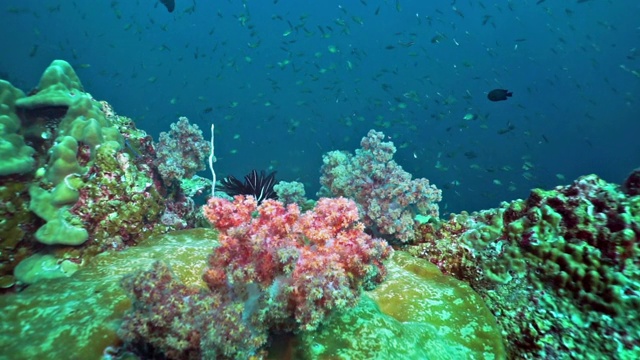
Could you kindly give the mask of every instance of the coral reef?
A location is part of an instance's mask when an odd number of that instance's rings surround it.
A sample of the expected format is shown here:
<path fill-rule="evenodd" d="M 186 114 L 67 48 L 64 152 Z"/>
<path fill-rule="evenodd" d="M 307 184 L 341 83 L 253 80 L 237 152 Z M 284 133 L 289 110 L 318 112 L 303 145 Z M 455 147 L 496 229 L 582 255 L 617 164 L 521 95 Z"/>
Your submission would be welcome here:
<path fill-rule="evenodd" d="M 179 181 L 193 177 L 197 172 L 205 169 L 205 162 L 209 155 L 210 151 L 210 146 L 209 142 L 205 141 L 202 133 L 197 124 L 190 124 L 187 117 L 180 117 L 178 122 L 171 124 L 171 130 L 168 132 L 162 132 L 156 145 L 156 164 L 159 172 L 163 180 L 168 185 L 175 181 Z"/>
<path fill-rule="evenodd" d="M 209 290 L 189 288 L 178 282 L 165 265 L 158 263 L 151 269 L 137 272 L 123 281 L 124 288 L 134 297 L 134 309 L 126 317 L 120 332 L 128 347 L 145 356 L 179 359 L 207 357 L 244 358 L 262 353 L 270 331 L 290 332 L 313 331 L 330 316 L 355 306 L 363 289 L 371 289 L 381 282 L 386 272 L 381 262 L 389 257 L 391 249 L 383 240 L 374 239 L 364 233 L 362 224 L 358 223 L 358 213 L 355 203 L 344 198 L 320 199 L 313 210 L 301 214 L 296 204 L 285 207 L 275 200 L 267 199 L 259 205 L 254 197 L 236 196 L 234 202 L 219 198 L 211 198 L 204 209 L 207 217 L 219 231 L 219 245 L 209 258 L 209 266 L 202 277 Z"/>
<path fill-rule="evenodd" d="M 80 264 L 95 254 L 110 248 L 122 248 L 139 242 L 152 235 L 195 226 L 195 207 L 193 201 L 182 192 L 179 186 L 169 189 L 160 180 L 152 138 L 136 128 L 131 119 L 117 115 L 108 103 L 96 101 L 84 89 L 72 67 L 65 61 L 55 59 L 45 71 L 37 88 L 27 96 L 7 82 L 0 82 L 0 122 L 0 152 L 7 152 L 0 165 L 0 213 L 4 219 L 0 224 L 0 237 L 3 248 L 0 270 L 0 287 L 7 289 L 17 284 L 12 272 L 18 263 L 34 253 L 54 255 L 60 262 L 72 259 Z"/>
<path fill-rule="evenodd" d="M 411 252 L 436 264 L 446 273 L 467 281 L 482 295 L 506 334 L 509 353 L 524 358 L 557 358 L 568 352 L 583 356 L 605 357 L 612 353 L 633 358 L 640 353 L 640 328 L 628 325 L 640 322 L 640 269 L 637 260 L 640 254 L 640 198 L 629 185 L 624 188 L 606 182 L 593 174 L 578 179 L 571 184 L 548 191 L 535 189 L 527 200 L 518 200 L 502 204 L 501 208 L 470 214 L 452 215 L 448 221 L 422 225 L 417 236 L 421 244 L 411 248 Z"/>
<path fill-rule="evenodd" d="M 212 197 L 200 213 L 191 197 L 210 191 L 211 181 L 196 176 L 210 150 L 199 129 L 183 117 L 156 143 L 130 119 L 116 114 L 107 102 L 95 100 L 85 89 L 70 64 L 56 59 L 45 71 L 37 88 L 27 95 L 4 80 L 0 83 L 0 356 L 15 359 L 51 358 L 284 359 L 382 359 L 397 358 L 479 359 L 640 358 L 640 168 L 633 171 L 620 187 L 591 174 L 550 190 L 534 189 L 527 199 L 501 203 L 499 208 L 437 218 L 441 191 L 424 179 L 414 179 L 392 159 L 396 149 L 380 132 L 370 131 L 354 154 L 334 150 L 323 157 L 321 194 L 336 197 L 306 200 L 301 183 L 275 182 L 273 175 L 254 172 L 235 185 L 259 196 Z M 169 230 L 193 228 L 199 220 L 216 229 Z"/>
<path fill-rule="evenodd" d="M 412 180 L 412 176 L 392 159 L 396 150 L 392 142 L 383 142 L 384 134 L 371 130 L 361 141 L 361 149 L 356 150 L 355 156 L 344 151 L 332 151 L 323 156 L 321 183 L 323 187 L 318 194 L 324 196 L 342 196 L 353 199 L 360 207 L 365 225 L 377 236 L 390 240 L 394 239 L 403 242 L 412 242 L 416 224 L 415 215 L 420 215 L 437 218 L 439 215 L 437 202 L 441 200 L 441 191 L 424 178 Z"/>
<path fill-rule="evenodd" d="M 308 202 L 308 200 L 305 195 L 305 191 L 304 186 L 301 182 L 292 181 L 294 182 L 280 181 L 273 187 L 277 195 L 277 199 L 283 202 L 285 205 L 295 203 L 302 206 Z"/>
<path fill-rule="evenodd" d="M 37 359 L 98 359 L 113 349 L 117 349 L 122 343 L 116 332 L 126 311 L 131 307 L 131 301 L 120 284 L 122 277 L 134 271 L 149 267 L 160 258 L 170 264 L 173 272 L 188 286 L 203 286 L 201 275 L 215 241 L 210 240 L 216 236 L 213 230 L 193 229 L 152 237 L 140 244 L 121 251 L 111 250 L 98 255 L 71 277 L 66 277 L 41 280 L 20 292 L 4 294 L 0 298 L 0 358 L 10 353 L 10 358 L 18 360 Z"/>
<path fill-rule="evenodd" d="M 11 359 L 58 358 L 136 358 L 124 351 L 122 340 L 116 333 L 124 317 L 131 317 L 132 297 L 120 286 L 122 277 L 129 290 L 146 283 L 141 277 L 134 285 L 135 274 L 147 274 L 146 282 L 167 290 L 175 285 L 186 295 L 206 289 L 201 275 L 207 266 L 212 247 L 218 246 L 215 230 L 193 229 L 154 236 L 136 246 L 119 251 L 108 251 L 100 254 L 71 277 L 42 280 L 19 293 L 0 295 L 0 354 L 11 354 Z M 294 358 L 325 359 L 334 358 L 335 354 L 352 354 L 354 359 L 381 359 L 408 354 L 462 354 L 472 359 L 491 354 L 497 359 L 504 359 L 499 334 L 495 330 L 495 322 L 468 285 L 445 276 L 424 260 L 411 258 L 401 252 L 396 252 L 387 263 L 388 274 L 385 281 L 373 291 L 366 292 L 356 307 L 328 319 L 318 331 L 283 336 L 290 341 L 280 342 L 274 336 L 269 343 L 255 358 L 282 359 L 293 354 Z M 168 323 L 166 319 L 194 301 L 198 296 L 172 298 L 179 301 L 160 302 L 150 301 L 154 298 L 168 299 L 173 292 L 146 291 L 138 294 L 163 312 L 156 313 L 155 320 L 180 334 L 189 328 L 185 322 Z M 165 345 L 187 350 L 186 343 L 178 341 L 168 330 L 164 335 Z M 229 327 L 217 317 L 206 319 L 210 326 Z M 457 321 L 443 322 L 441 314 L 449 314 Z M 154 269 L 164 276 L 152 278 Z M 416 316 L 416 322 L 407 322 L 405 318 Z M 121 335 L 126 336 L 127 326 L 120 328 Z M 430 294 L 431 301 L 425 301 L 424 293 Z M 243 303 L 238 303 L 238 308 L 243 309 Z M 181 319 L 188 319 L 187 313 Z"/>
<path fill-rule="evenodd" d="M 82 186 L 82 180 L 78 181 L 96 161 L 98 151 L 108 151 L 113 155 L 121 149 L 123 141 L 121 134 L 109 123 L 100 109 L 100 105 L 89 94 L 85 93 L 79 79 L 69 64 L 56 59 L 45 71 L 34 94 L 16 100 L 16 110 L 29 130 L 23 132 L 28 141 L 39 141 L 38 152 L 48 154 L 47 162 L 40 170 L 41 176 L 36 175 L 37 182 L 32 183 L 29 189 L 29 194 L 31 199 L 29 208 L 46 222 L 35 234 L 36 239 L 45 244 L 82 245 L 89 237 L 89 233 L 79 220 L 68 211 L 79 198 L 78 188 Z M 69 181 L 73 177 L 74 182 Z"/>
<path fill-rule="evenodd" d="M 185 359 L 220 358 L 246 359 L 258 353 L 267 340 L 267 332 L 262 324 L 247 320 L 247 300 L 231 296 L 228 292 L 208 292 L 202 288 L 185 286 L 174 274 L 164 262 L 155 262 L 149 270 L 141 270 L 125 277 L 122 282 L 123 287 L 133 298 L 133 309 L 127 313 L 118 334 L 125 342 L 126 346 L 144 358 Z"/>

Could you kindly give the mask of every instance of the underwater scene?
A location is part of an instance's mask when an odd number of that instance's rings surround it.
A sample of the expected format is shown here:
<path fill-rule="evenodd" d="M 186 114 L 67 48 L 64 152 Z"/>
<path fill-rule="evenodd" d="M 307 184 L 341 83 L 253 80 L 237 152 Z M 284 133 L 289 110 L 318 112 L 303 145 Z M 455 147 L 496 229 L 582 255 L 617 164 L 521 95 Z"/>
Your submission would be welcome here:
<path fill-rule="evenodd" d="M 0 359 L 271 359 L 294 360 L 623 359 L 640 359 L 640 2 L 633 0 L 378 0 L 127 0 L 3 0 L 0 4 L 2 28 L 0 66 Z"/>

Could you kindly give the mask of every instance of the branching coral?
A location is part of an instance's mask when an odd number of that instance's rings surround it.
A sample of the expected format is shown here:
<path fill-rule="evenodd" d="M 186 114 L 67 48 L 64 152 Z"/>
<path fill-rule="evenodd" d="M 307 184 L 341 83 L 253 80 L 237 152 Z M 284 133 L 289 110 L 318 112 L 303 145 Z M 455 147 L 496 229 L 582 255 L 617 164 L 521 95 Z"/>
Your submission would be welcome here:
<path fill-rule="evenodd" d="M 354 200 L 360 207 L 365 225 L 377 235 L 389 239 L 396 239 L 402 242 L 413 241 L 416 223 L 415 216 L 419 214 L 431 217 L 438 217 L 438 207 L 437 202 L 441 200 L 441 191 L 424 178 L 415 179 L 392 159 L 396 149 L 392 142 L 384 142 L 384 134 L 371 130 L 361 142 L 361 149 L 356 150 L 355 156 L 347 152 L 333 151 L 323 155 L 323 161 L 321 183 L 323 187 L 320 194 L 330 194 L 334 196 L 343 196 Z"/>

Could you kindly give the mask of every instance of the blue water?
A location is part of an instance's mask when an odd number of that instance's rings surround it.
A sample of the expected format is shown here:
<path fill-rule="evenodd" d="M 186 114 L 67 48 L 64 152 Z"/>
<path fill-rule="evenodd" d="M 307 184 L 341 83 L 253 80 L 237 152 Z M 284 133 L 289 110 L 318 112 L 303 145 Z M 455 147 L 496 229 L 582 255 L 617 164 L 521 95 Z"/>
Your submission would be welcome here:
<path fill-rule="evenodd" d="M 396 0 L 384 1 L 230 1 L 176 0 L 176 9 L 172 14 L 154 0 L 120 1 L 91 1 L 3 0 L 0 6 L 2 24 L 0 74 L 25 91 L 35 87 L 42 72 L 54 58 L 72 62 L 88 93 L 110 102 L 119 114 L 128 116 L 155 138 L 182 115 L 209 131 L 210 123 L 216 123 L 216 172 L 240 177 L 254 168 L 278 170 L 278 179 L 303 181 L 309 195 L 317 192 L 322 153 L 337 149 L 353 151 L 371 127 L 386 133 L 398 148 L 397 161 L 416 177 L 425 177 L 444 190 L 441 213 L 496 207 L 500 201 L 526 197 L 531 188 L 563 185 L 583 174 L 595 173 L 609 181 L 618 182 L 640 162 L 640 76 L 631 73 L 640 69 L 640 2 L 632 0 L 551 1 L 521 0 L 507 2 Z M 515 94 L 505 102 L 489 102 L 485 94 L 493 88 L 506 88 Z M 478 116 L 475 120 L 462 120 L 467 113 Z"/>

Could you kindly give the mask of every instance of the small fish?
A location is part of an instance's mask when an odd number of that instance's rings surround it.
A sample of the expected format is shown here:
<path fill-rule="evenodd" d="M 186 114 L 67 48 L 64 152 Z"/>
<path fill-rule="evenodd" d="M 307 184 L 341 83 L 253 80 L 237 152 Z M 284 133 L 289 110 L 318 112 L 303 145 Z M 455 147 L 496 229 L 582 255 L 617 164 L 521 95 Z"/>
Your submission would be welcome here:
<path fill-rule="evenodd" d="M 167 9 L 170 13 L 174 11 L 175 7 L 175 0 L 160 0 L 160 1 Z"/>
<path fill-rule="evenodd" d="M 491 90 L 488 94 L 487 97 L 489 100 L 494 102 L 507 100 L 508 97 L 512 97 L 513 93 L 508 91 L 509 90 L 501 89 L 493 89 L 495 90 Z"/>
<path fill-rule="evenodd" d="M 515 129 L 515 126 L 509 122 L 508 121 L 507 127 L 499 129 L 497 132 L 499 135 L 503 135 L 512 131 Z"/>
<path fill-rule="evenodd" d="M 438 34 L 431 38 L 430 42 L 435 44 L 438 43 L 444 39 L 445 39 L 444 35 L 440 34 Z"/>
<path fill-rule="evenodd" d="M 464 156 L 468 159 L 473 159 L 477 158 L 477 153 L 476 153 L 473 151 L 468 151 L 464 153 Z"/>
<path fill-rule="evenodd" d="M 38 50 L 38 45 L 33 45 L 29 54 L 29 57 L 34 57 L 36 54 Z"/>

